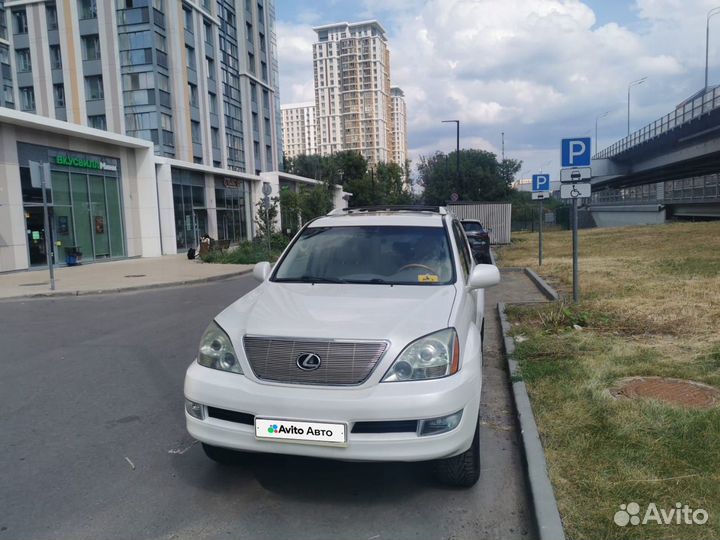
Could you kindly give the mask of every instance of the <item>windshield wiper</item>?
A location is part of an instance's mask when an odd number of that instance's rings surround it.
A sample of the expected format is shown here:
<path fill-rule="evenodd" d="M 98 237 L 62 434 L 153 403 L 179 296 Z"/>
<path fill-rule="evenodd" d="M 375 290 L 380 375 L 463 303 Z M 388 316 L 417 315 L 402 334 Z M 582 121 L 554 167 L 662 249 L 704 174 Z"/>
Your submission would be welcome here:
<path fill-rule="evenodd" d="M 332 278 L 317 276 L 304 275 L 299 277 L 293 278 L 278 278 L 274 281 L 283 282 L 288 282 L 315 283 L 347 283 L 347 281 L 339 278 Z"/>
<path fill-rule="evenodd" d="M 390 282 L 384 279 L 380 278 L 371 278 L 366 280 L 347 280 L 348 283 L 359 284 L 383 284 L 392 286 L 396 283 Z"/>

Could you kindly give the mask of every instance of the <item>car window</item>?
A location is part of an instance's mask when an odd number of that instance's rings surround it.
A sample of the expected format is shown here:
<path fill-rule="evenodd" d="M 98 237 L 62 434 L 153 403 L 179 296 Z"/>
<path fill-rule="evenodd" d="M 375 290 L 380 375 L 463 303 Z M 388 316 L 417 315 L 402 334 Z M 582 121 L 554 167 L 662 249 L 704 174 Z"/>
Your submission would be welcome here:
<path fill-rule="evenodd" d="M 468 232 L 482 232 L 483 230 L 481 224 L 474 222 L 463 222 L 462 225 L 463 229 Z"/>
<path fill-rule="evenodd" d="M 272 280 L 285 282 L 320 281 L 358 283 L 379 283 L 411 285 L 431 285 L 452 283 L 455 279 L 449 242 L 445 229 L 441 227 L 391 226 L 334 226 L 330 227 L 314 227 L 305 229 L 280 262 Z"/>
<path fill-rule="evenodd" d="M 469 252 L 466 238 L 463 230 L 457 221 L 453 221 L 453 231 L 460 256 L 461 263 L 464 273 L 466 279 L 469 274 L 471 265 L 471 256 Z"/>

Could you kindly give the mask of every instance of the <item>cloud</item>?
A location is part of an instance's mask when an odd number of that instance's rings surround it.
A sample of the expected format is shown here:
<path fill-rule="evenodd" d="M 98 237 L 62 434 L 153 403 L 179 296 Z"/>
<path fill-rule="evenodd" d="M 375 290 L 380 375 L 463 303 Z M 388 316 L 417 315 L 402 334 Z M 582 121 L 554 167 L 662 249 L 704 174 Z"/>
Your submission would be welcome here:
<path fill-rule="evenodd" d="M 576 0 L 443 0 L 409 1 L 365 0 L 357 10 L 342 18 L 377 18 L 389 31 L 392 83 L 404 89 L 408 110 L 409 143 L 412 159 L 435 150 L 451 150 L 455 145 L 450 126 L 439 123 L 444 119 L 461 119 L 461 146 L 498 149 L 501 130 L 506 133 L 508 156 L 526 160 L 524 168 L 537 168 L 552 159 L 551 173 L 557 173 L 560 137 L 584 134 L 594 136 L 595 117 L 608 110 L 610 114 L 598 122 L 602 146 L 626 134 L 627 82 L 647 75 L 647 83 L 632 89 L 632 126 L 638 128 L 670 111 L 676 104 L 702 86 L 705 14 L 717 0 L 637 0 L 633 9 L 636 19 L 601 23 L 589 4 Z M 304 25 L 279 23 L 282 102 L 312 98 L 312 30 Z M 712 58 L 714 80 L 720 80 L 720 53 Z M 718 15 L 716 42 L 720 44 L 720 19 Z"/>
<path fill-rule="evenodd" d="M 316 35 L 310 24 L 296 23 L 290 23 L 283 21 L 277 21 L 276 28 L 278 40 L 278 58 L 280 69 L 280 95 L 282 103 L 293 103 L 314 100 L 312 54 L 312 45 Z"/>

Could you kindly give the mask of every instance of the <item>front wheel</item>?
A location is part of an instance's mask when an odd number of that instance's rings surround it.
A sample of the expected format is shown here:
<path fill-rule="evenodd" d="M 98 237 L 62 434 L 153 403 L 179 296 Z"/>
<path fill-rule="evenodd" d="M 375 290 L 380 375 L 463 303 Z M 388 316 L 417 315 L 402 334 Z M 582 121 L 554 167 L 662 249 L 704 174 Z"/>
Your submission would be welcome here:
<path fill-rule="evenodd" d="M 478 481 L 481 469 L 480 464 L 479 421 L 478 419 L 473 440 L 470 448 L 461 454 L 449 458 L 438 460 L 434 462 L 434 473 L 438 481 L 446 485 L 457 487 L 463 487 L 467 488 L 471 487 Z"/>
<path fill-rule="evenodd" d="M 213 446 L 202 442 L 203 449 L 207 457 L 216 462 L 225 465 L 237 464 L 240 453 L 227 448 Z"/>

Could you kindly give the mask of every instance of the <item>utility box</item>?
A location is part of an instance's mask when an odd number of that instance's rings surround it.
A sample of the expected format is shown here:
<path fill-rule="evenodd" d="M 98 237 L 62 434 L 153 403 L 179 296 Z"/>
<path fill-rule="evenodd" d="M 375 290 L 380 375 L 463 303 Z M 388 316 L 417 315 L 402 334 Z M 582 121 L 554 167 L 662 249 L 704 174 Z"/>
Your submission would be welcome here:
<path fill-rule="evenodd" d="M 452 202 L 446 204 L 447 209 L 460 219 L 470 219 L 479 220 L 483 226 L 489 233 L 491 244 L 509 244 L 511 240 L 511 227 L 512 203 Z"/>

